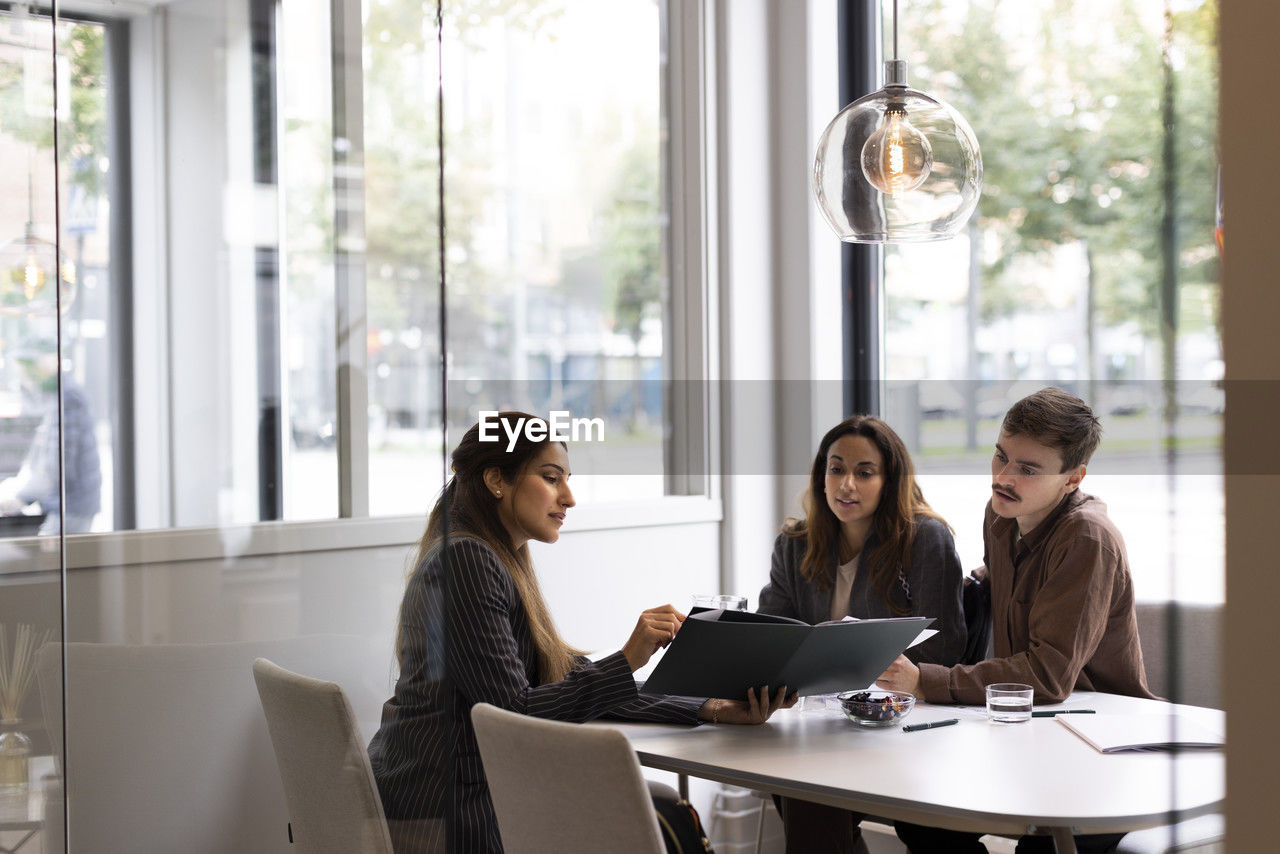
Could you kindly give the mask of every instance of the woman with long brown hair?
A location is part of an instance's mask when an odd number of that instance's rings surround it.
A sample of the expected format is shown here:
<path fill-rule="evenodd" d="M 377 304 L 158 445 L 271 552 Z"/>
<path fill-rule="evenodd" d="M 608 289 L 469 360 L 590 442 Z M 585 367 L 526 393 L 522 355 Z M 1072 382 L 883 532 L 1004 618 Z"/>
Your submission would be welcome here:
<path fill-rule="evenodd" d="M 471 706 L 480 702 L 539 717 L 578 722 L 601 717 L 674 723 L 758 723 L 797 699 L 781 690 L 774 696 L 751 692 L 746 700 L 701 699 L 640 695 L 632 674 L 673 638 L 685 616 L 668 604 L 644 611 L 621 650 L 592 663 L 562 639 L 546 605 L 529 555 L 528 540 L 554 543 L 574 501 L 568 482 L 571 472 L 564 444 L 531 438 L 527 425 L 541 419 L 519 412 L 498 413 L 500 441 L 487 441 L 478 424 L 468 430 L 451 456 L 453 474 L 430 513 L 400 610 L 397 639 L 400 672 L 393 697 L 384 705 L 382 723 L 368 750 L 397 853 L 427 851 L 501 852 L 502 845 L 470 719 Z"/>
<path fill-rule="evenodd" d="M 804 519 L 788 519 L 775 542 L 770 579 L 759 595 L 759 611 L 817 623 L 849 616 L 863 619 L 908 616 L 932 617 L 938 634 L 906 652 L 912 660 L 954 665 L 964 656 L 967 636 L 962 604 L 963 575 L 950 527 L 930 508 L 916 482 L 911 459 L 901 439 L 882 419 L 855 415 L 834 426 L 822 439 L 812 464 L 809 484 L 803 496 Z M 788 798 L 777 799 L 787 834 L 787 851 L 866 852 L 860 829 L 861 814 Z"/>

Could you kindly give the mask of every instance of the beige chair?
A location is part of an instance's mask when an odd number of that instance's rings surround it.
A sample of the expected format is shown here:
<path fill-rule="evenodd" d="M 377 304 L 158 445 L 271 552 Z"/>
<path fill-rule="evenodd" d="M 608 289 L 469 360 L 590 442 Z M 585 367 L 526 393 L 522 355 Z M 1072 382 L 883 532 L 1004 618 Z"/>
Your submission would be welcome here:
<path fill-rule="evenodd" d="M 1154 693 L 1175 702 L 1221 709 L 1222 643 L 1222 606 L 1190 603 L 1139 602 L 1135 607 L 1140 640 L 1149 686 Z M 1170 628 L 1176 633 L 1176 637 L 1170 638 Z"/>
<path fill-rule="evenodd" d="M 347 698 L 338 684 L 306 677 L 284 669 L 261 657 L 253 663 L 253 673 L 265 715 L 288 805 L 292 841 L 298 854 L 392 854 L 392 845 L 372 769 Z"/>
<path fill-rule="evenodd" d="M 607 850 L 640 854 L 664 854 L 665 850 L 655 811 L 637 758 L 627 739 L 618 730 L 544 720 L 499 709 L 483 702 L 472 708 L 472 719 L 506 854 L 562 854 L 566 852 Z"/>
<path fill-rule="evenodd" d="M 359 692 L 362 707 L 371 711 L 370 690 L 358 681 L 370 670 L 363 638 L 329 635 L 266 641 L 201 644 L 146 644 L 48 643 L 37 653 L 37 676 L 44 723 L 65 792 L 69 827 L 66 843 L 75 854 L 117 854 L 121 852 L 181 852 L 185 854 L 292 854 L 286 827 L 290 816 L 250 665 L 262 655 L 303 672 L 321 673 Z"/>

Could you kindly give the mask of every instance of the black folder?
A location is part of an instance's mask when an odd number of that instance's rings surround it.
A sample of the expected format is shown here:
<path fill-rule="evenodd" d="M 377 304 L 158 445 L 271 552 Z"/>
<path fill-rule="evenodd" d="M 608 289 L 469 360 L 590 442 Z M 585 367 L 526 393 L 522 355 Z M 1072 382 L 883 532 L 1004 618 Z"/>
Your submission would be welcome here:
<path fill-rule="evenodd" d="M 802 694 L 820 694 L 868 687 L 934 619 L 913 617 L 832 622 L 811 625 L 785 617 L 730 610 L 696 610 L 690 614 L 641 690 L 645 693 L 735 699 L 745 699 L 749 689 L 768 685 L 773 692 L 783 685 Z"/>

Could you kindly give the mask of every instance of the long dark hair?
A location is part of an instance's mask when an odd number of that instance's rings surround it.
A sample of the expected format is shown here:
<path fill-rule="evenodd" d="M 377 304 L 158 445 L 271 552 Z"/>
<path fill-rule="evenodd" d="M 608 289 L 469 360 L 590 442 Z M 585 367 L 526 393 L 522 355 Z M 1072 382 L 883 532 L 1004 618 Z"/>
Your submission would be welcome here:
<path fill-rule="evenodd" d="M 782 530 L 789 536 L 806 538 L 807 547 L 800 566 L 801 575 L 824 591 L 833 587 L 835 576 L 834 554 L 838 558 L 841 539 L 840 523 L 827 504 L 825 492 L 827 457 L 832 445 L 842 437 L 852 435 L 865 437 L 876 447 L 882 458 L 883 484 L 868 537 L 873 535 L 877 543 L 872 554 L 863 554 L 863 564 L 871 573 L 873 589 L 899 614 L 908 613 L 893 603 L 889 590 L 908 563 L 918 517 L 941 519 L 929 506 L 915 480 L 911 458 L 902 440 L 885 422 L 873 416 L 855 415 L 839 423 L 823 436 L 812 464 L 809 486 L 802 499 L 805 519 L 788 518 Z"/>
<path fill-rule="evenodd" d="M 417 545 L 414 566 L 418 568 L 445 537 L 470 536 L 482 541 L 495 552 L 511 576 L 524 607 L 539 660 L 540 685 L 562 680 L 574 666 L 574 659 L 583 653 L 568 645 L 559 634 L 542 594 L 526 544 L 516 549 L 499 515 L 498 501 L 486 486 L 484 475 L 487 470 L 497 469 L 504 484 L 518 490 L 518 481 L 534 458 L 549 444 L 548 440 L 531 440 L 522 428 L 538 417 L 516 411 L 504 411 L 489 421 L 489 434 L 498 440 L 481 440 L 479 422 L 468 429 L 451 455 L 453 475 L 442 490 L 429 515 L 426 528 Z M 397 647 L 402 659 L 401 640 L 403 634 L 402 613 Z M 506 427 L 516 434 L 514 441 L 510 440 Z"/>

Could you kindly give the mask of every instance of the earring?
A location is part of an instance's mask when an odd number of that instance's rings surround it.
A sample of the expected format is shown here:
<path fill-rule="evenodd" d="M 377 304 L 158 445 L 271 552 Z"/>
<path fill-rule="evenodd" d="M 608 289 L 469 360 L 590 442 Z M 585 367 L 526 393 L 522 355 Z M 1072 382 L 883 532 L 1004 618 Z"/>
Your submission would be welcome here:
<path fill-rule="evenodd" d="M 495 493 L 494 494 L 496 498 L 500 498 L 502 497 L 502 493 L 499 489 L 499 491 L 495 491 Z"/>

